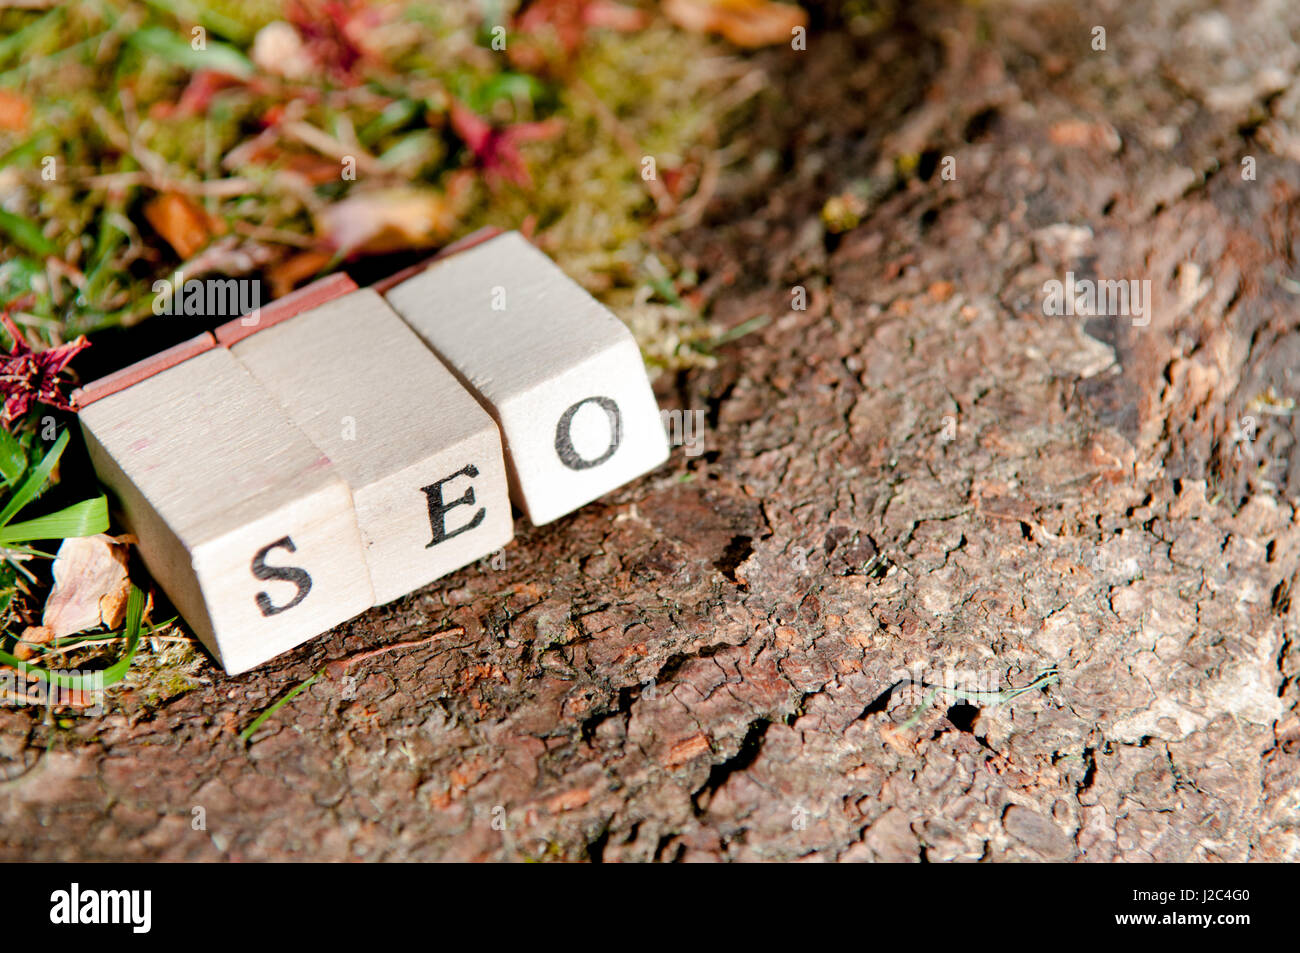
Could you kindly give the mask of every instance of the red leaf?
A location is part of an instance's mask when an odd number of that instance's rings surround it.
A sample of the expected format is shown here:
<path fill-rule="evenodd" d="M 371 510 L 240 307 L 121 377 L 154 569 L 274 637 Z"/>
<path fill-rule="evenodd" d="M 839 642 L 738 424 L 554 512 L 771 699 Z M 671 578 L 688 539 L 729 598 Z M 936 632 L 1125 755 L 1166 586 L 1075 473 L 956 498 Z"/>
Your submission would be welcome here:
<path fill-rule="evenodd" d="M 532 182 L 519 151 L 520 143 L 551 138 L 561 131 L 562 125 L 557 119 L 543 122 L 520 123 L 497 128 L 459 102 L 453 101 L 450 114 L 452 127 L 470 149 L 490 186 L 495 186 L 501 179 L 522 187 L 530 187 Z"/>
<path fill-rule="evenodd" d="M 522 33 L 538 33 L 549 27 L 555 34 L 564 53 L 571 56 L 581 45 L 588 27 L 606 28 L 627 32 L 643 29 L 650 20 L 643 11 L 606 0 L 535 0 L 516 18 L 516 26 Z"/>
<path fill-rule="evenodd" d="M 0 321 L 14 342 L 11 350 L 0 357 L 0 396 L 3 400 L 3 409 L 0 413 L 0 419 L 7 425 L 25 415 L 34 402 L 65 410 L 75 409 L 61 391 L 64 383 L 58 377 L 73 357 L 90 344 L 83 335 L 71 342 L 37 352 L 32 350 L 20 330 L 10 318 L 7 311 L 0 314 Z"/>
<path fill-rule="evenodd" d="M 310 57 L 340 80 L 353 84 L 359 81 L 358 73 L 366 52 L 356 39 L 364 27 L 362 20 L 370 15 L 365 3 L 355 0 L 294 0 L 286 7 L 286 15 L 301 37 Z"/>

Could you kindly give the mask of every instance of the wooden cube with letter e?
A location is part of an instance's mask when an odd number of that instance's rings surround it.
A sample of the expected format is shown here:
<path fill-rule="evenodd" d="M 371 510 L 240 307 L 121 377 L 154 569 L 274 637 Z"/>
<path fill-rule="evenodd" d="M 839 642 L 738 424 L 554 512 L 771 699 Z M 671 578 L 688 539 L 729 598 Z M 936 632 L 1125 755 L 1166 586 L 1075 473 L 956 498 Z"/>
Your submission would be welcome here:
<path fill-rule="evenodd" d="M 254 328 L 237 319 L 217 331 L 217 336 L 332 463 L 350 487 L 377 604 L 390 602 L 506 545 L 514 533 L 499 431 L 490 416 L 374 290 L 351 290 L 286 320 L 271 312 Z"/>

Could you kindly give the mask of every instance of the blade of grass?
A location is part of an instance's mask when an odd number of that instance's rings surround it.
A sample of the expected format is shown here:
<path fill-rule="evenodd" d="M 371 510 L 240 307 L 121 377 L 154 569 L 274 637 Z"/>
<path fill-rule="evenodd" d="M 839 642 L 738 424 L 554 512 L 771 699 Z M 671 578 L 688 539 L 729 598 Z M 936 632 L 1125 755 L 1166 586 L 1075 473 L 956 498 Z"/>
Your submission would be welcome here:
<path fill-rule="evenodd" d="M 65 60 L 81 57 L 87 50 L 101 49 L 108 43 L 115 33 L 113 28 L 93 35 L 62 49 L 44 56 L 34 57 L 4 72 L 0 72 L 0 85 L 21 81 L 30 81 L 31 75 L 51 71 L 61 66 Z"/>
<path fill-rule="evenodd" d="M 102 495 L 75 503 L 56 512 L 29 520 L 0 527 L 0 546 L 46 539 L 63 539 L 90 536 L 107 531 L 110 526 L 106 496 Z"/>
<path fill-rule="evenodd" d="M 68 443 L 70 438 L 69 431 L 65 428 L 53 446 L 37 466 L 29 474 L 0 513 L 0 527 L 6 526 L 20 510 L 35 498 L 43 490 Z"/>
<path fill-rule="evenodd" d="M 25 296 L 33 289 L 34 279 L 46 273 L 43 265 L 23 255 L 19 255 L 0 263 L 0 298 L 9 299 Z M 8 163 L 0 156 L 0 169 Z"/>
<path fill-rule="evenodd" d="M 465 629 L 461 626 L 452 626 L 424 638 L 412 641 L 389 644 L 373 649 L 365 650 L 327 664 L 314 673 L 261 713 L 239 736 L 240 740 L 245 743 L 260 726 L 277 711 L 308 687 L 324 675 L 333 678 L 342 678 L 351 666 L 376 656 L 396 650 L 420 647 L 456 634 L 464 635 Z"/>
<path fill-rule="evenodd" d="M 22 476 L 27 466 L 27 455 L 21 444 L 6 428 L 0 427 L 0 476 L 8 487 L 12 485 Z"/>
<path fill-rule="evenodd" d="M 122 244 L 128 241 L 130 236 L 110 215 L 102 215 L 100 219 L 98 236 L 94 252 L 91 258 L 92 265 L 87 272 L 83 295 L 90 304 L 98 302 L 104 287 L 114 275 L 115 266 L 114 261 L 115 254 Z"/>
<path fill-rule="evenodd" d="M 709 341 L 692 346 L 705 353 L 713 353 L 718 347 L 736 340 L 767 325 L 771 319 L 769 315 L 763 314 L 747 320 L 726 331 Z"/>
<path fill-rule="evenodd" d="M 1011 688 L 999 691 L 987 691 L 969 690 L 945 686 L 934 687 L 924 697 L 914 714 L 900 726 L 900 730 L 906 730 L 915 726 L 940 692 L 947 693 L 958 699 L 996 706 L 1011 702 L 1020 695 L 1041 687 L 1059 682 L 1059 672 L 1054 667 L 1044 670 L 1029 684 L 1016 688 Z"/>
<path fill-rule="evenodd" d="M 144 0 L 145 4 L 170 17 L 176 17 L 184 21 L 197 22 L 213 32 L 217 33 L 237 43 L 245 43 L 249 38 L 249 29 L 241 23 L 202 3 L 170 0 Z"/>
<path fill-rule="evenodd" d="M 419 113 L 419 104 L 412 99 L 402 98 L 391 103 L 359 131 L 358 138 L 364 145 L 373 146 L 380 137 L 403 126 Z"/>
<path fill-rule="evenodd" d="M 675 288 L 671 276 L 665 275 L 651 276 L 647 282 L 659 297 L 668 304 L 674 307 L 682 308 L 684 305 L 682 300 Z"/>
<path fill-rule="evenodd" d="M 202 50 L 193 49 L 188 40 L 161 26 L 141 28 L 129 36 L 129 43 L 144 53 L 158 56 L 191 72 L 198 72 L 205 69 L 227 74 L 239 79 L 248 79 L 256 72 L 250 60 L 234 46 L 208 38 Z"/>
<path fill-rule="evenodd" d="M 50 137 L 41 130 L 24 140 L 19 142 L 0 155 L 0 168 L 12 165 L 17 166 L 34 158 L 50 152 Z M 40 163 L 32 162 L 33 166 Z"/>
<path fill-rule="evenodd" d="M 298 695 L 322 676 L 324 668 L 316 672 L 300 683 L 264 711 L 245 729 L 239 734 L 239 742 L 246 744 L 254 732 L 281 708 Z"/>
<path fill-rule="evenodd" d="M 20 247 L 32 254 L 42 258 L 56 255 L 57 249 L 53 242 L 46 238 L 36 224 L 18 215 L 0 208 L 0 230 L 6 233 Z"/>
<path fill-rule="evenodd" d="M 54 20 L 61 20 L 64 16 L 66 11 L 61 6 L 55 8 L 7 37 L 0 39 L 0 64 L 6 63 L 16 52 L 31 48 L 34 39 L 48 27 L 54 26 Z"/>
<path fill-rule="evenodd" d="M 56 554 L 43 551 L 34 547 L 16 544 L 3 547 L 0 547 L 0 555 L 5 559 L 9 559 L 16 556 L 20 557 L 55 558 Z"/>
<path fill-rule="evenodd" d="M 78 634 L 51 640 L 43 645 L 47 647 L 68 650 L 99 643 L 120 640 L 125 637 L 125 629 L 102 633 Z M 177 621 L 179 617 L 174 616 L 169 619 L 152 624 L 147 633 L 143 633 L 142 637 L 147 638 Z"/>

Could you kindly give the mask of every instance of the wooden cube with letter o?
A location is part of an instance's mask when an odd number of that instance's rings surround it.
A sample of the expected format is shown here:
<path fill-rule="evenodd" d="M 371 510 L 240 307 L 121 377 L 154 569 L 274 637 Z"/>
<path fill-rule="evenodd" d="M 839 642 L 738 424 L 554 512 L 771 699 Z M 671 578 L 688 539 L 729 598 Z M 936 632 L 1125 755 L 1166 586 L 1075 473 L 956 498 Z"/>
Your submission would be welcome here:
<path fill-rule="evenodd" d="M 393 307 L 476 395 L 501 426 L 513 497 L 534 524 L 547 524 L 663 463 L 668 457 L 667 438 L 637 344 L 624 324 L 518 233 L 509 232 L 435 263 L 385 293 Z"/>

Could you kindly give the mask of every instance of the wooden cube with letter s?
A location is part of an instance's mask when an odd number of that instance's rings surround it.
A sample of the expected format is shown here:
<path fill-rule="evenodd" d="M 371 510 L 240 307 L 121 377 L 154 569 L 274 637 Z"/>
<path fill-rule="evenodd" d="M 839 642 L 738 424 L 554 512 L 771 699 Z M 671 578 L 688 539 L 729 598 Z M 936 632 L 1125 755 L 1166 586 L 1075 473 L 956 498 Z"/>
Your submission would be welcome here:
<path fill-rule="evenodd" d="M 327 457 L 299 430 L 233 355 L 207 334 L 82 389 L 77 395 L 80 419 L 92 462 L 126 530 L 137 537 L 144 564 L 198 636 L 231 674 L 245 671 L 362 612 L 373 604 L 372 590 L 348 486 Z"/>
<path fill-rule="evenodd" d="M 665 462 L 669 445 L 638 347 L 628 328 L 523 237 L 511 231 L 440 260 L 386 292 L 389 303 L 477 396 L 501 427 L 512 494 L 534 524 L 549 523 Z"/>

